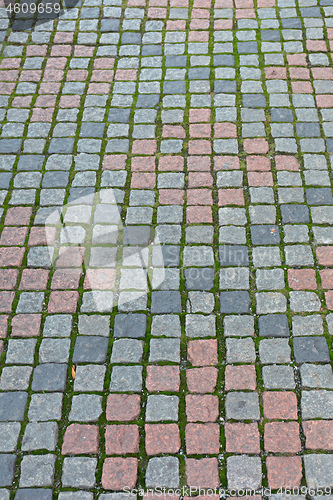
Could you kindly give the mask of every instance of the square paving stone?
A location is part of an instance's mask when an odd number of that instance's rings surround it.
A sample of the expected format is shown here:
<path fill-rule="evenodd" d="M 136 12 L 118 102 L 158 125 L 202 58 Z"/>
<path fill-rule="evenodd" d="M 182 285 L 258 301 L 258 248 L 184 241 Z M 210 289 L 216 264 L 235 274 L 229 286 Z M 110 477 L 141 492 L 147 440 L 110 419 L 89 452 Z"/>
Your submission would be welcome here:
<path fill-rule="evenodd" d="M 106 367 L 99 365 L 79 365 L 76 370 L 76 374 L 74 382 L 74 391 L 81 392 L 85 392 L 96 391 L 103 392 L 105 374 L 106 372 Z"/>
<path fill-rule="evenodd" d="M 175 315 L 170 315 L 166 315 L 154 316 L 152 320 L 151 333 L 152 336 L 181 337 L 181 329 L 180 320 L 179 316 Z"/>
<path fill-rule="evenodd" d="M 39 362 L 42 363 L 50 362 L 51 363 L 66 363 L 68 362 L 70 346 L 70 339 L 43 339 L 40 346 L 39 353 Z"/>
<path fill-rule="evenodd" d="M 199 338 L 215 336 L 216 334 L 216 324 L 215 315 L 212 314 L 207 316 L 199 314 L 187 314 L 185 326 L 186 336 L 192 338 Z"/>
<path fill-rule="evenodd" d="M 104 337 L 80 336 L 76 339 L 72 360 L 74 364 L 83 362 L 90 363 L 104 363 L 106 359 L 108 347 L 108 339 Z"/>
<path fill-rule="evenodd" d="M 18 313 L 34 313 L 41 312 L 42 310 L 44 298 L 44 292 L 22 292 L 20 296 L 16 311 Z"/>
<path fill-rule="evenodd" d="M 305 471 L 305 475 L 308 487 L 314 489 L 329 487 L 331 487 L 333 483 L 333 454 L 311 454 L 303 456 Z"/>
<path fill-rule="evenodd" d="M 227 352 L 226 357 L 227 363 L 254 363 L 256 360 L 255 346 L 254 345 L 253 339 L 249 338 L 240 339 L 228 338 L 226 340 L 226 346 Z"/>
<path fill-rule="evenodd" d="M 281 210 L 282 222 L 283 224 L 294 223 L 309 223 L 309 208 L 305 205 L 281 205 L 280 210 Z"/>
<path fill-rule="evenodd" d="M 178 421 L 178 413 L 179 399 L 177 396 L 157 395 L 148 396 L 146 412 L 146 422 L 169 421 Z"/>
<path fill-rule="evenodd" d="M 332 391 L 322 390 L 302 391 L 301 405 L 302 415 L 303 419 L 333 419 L 333 395 Z"/>
<path fill-rule="evenodd" d="M 108 119 L 109 122 L 114 123 L 129 123 L 130 119 L 130 109 L 123 109 L 111 108 L 109 112 Z"/>
<path fill-rule="evenodd" d="M 69 416 L 69 421 L 88 422 L 97 422 L 102 413 L 102 397 L 94 394 L 82 394 L 73 396 L 71 410 Z"/>
<path fill-rule="evenodd" d="M 295 315 L 292 319 L 292 332 L 294 336 L 323 335 L 323 321 L 320 315 L 301 316 Z"/>
<path fill-rule="evenodd" d="M 302 364 L 300 368 L 301 378 L 303 387 L 322 388 L 333 389 L 333 377 L 332 368 L 329 364 L 323 365 L 306 364 Z"/>
<path fill-rule="evenodd" d="M 259 336 L 276 337 L 289 337 L 289 330 L 288 319 L 286 315 L 276 314 L 270 314 L 268 315 L 260 316 L 258 321 L 259 329 Z"/>
<path fill-rule="evenodd" d="M 54 477 L 56 456 L 52 454 L 45 455 L 32 455 L 24 456 L 21 465 L 21 473 L 19 482 L 19 486 L 23 488 L 52 486 Z"/>
<path fill-rule="evenodd" d="M 143 351 L 143 342 L 138 340 L 132 339 L 122 339 L 114 341 L 112 348 L 111 363 L 123 363 L 127 364 L 132 363 L 141 363 L 142 359 Z"/>
<path fill-rule="evenodd" d="M 272 366 L 264 366 L 262 370 L 264 385 L 265 389 L 295 389 L 295 384 L 294 373 L 292 367 L 288 366 L 278 366 L 274 365 Z"/>
<path fill-rule="evenodd" d="M 185 276 L 185 285 L 187 290 L 211 290 L 214 285 L 214 268 L 190 268 L 185 270 L 184 274 Z"/>
<path fill-rule="evenodd" d="M 245 488 L 258 489 L 262 483 L 262 473 L 261 460 L 259 457 L 237 456 L 227 457 L 227 474 L 228 488 L 238 490 Z"/>
<path fill-rule="evenodd" d="M 223 323 L 224 329 L 224 336 L 240 336 L 245 337 L 250 336 L 254 336 L 254 318 L 251 316 L 239 316 L 234 315 L 230 316 L 225 316 Z"/>
<path fill-rule="evenodd" d="M 20 392 L 16 391 L 12 392 L 0 393 L 0 421 L 23 421 L 24 417 L 25 408 L 28 396 L 27 392 Z"/>
<path fill-rule="evenodd" d="M 95 474 L 96 476 L 97 458 L 81 457 L 66 457 L 63 462 L 62 477 L 62 486 L 66 487 L 81 488 L 91 488 L 95 486 L 96 479 Z"/>
<path fill-rule="evenodd" d="M 16 461 L 16 456 L 11 454 L 0 454 L 0 487 L 7 486 L 11 486 L 14 476 L 15 463 Z"/>
<path fill-rule="evenodd" d="M 60 492 L 58 498 L 58 500 L 93 500 L 93 493 L 84 491 L 67 491 L 65 492 Z M 103 499 L 101 498 L 106 495 L 103 495 L 103 494 L 99 496 L 99 499 Z"/>
<path fill-rule="evenodd" d="M 278 245 L 280 242 L 280 238 L 278 226 L 272 225 L 252 225 L 250 231 L 251 229 L 251 240 L 254 245 L 270 245 L 274 244 Z"/>
<path fill-rule="evenodd" d="M 55 393 L 45 394 L 40 393 L 38 394 L 33 394 L 31 398 L 28 415 L 29 421 L 40 421 L 59 420 L 61 419 L 63 395 L 60 393 Z"/>
<path fill-rule="evenodd" d="M 54 451 L 56 447 L 57 443 L 58 435 L 58 426 L 56 422 L 42 422 L 38 423 L 28 423 L 25 430 L 22 442 L 22 451 L 31 451 L 45 449 L 49 451 Z"/>
<path fill-rule="evenodd" d="M 146 316 L 143 314 L 116 314 L 115 319 L 114 330 L 113 335 L 115 338 L 120 337 L 141 338 L 145 336 L 146 330 Z"/>
<path fill-rule="evenodd" d="M 310 189 L 306 189 L 306 199 L 308 204 L 311 205 L 333 205 L 333 199 L 332 192 L 331 188 L 308 188 Z"/>
<path fill-rule="evenodd" d="M 174 291 L 153 291 L 151 295 L 151 314 L 176 313 L 182 313 L 181 298 L 180 292 Z"/>
<path fill-rule="evenodd" d="M 14 498 L 14 500 L 52 500 L 53 496 L 53 493 L 51 489 L 29 488 L 25 488 L 23 489 L 18 489 Z"/>
<path fill-rule="evenodd" d="M 293 122 L 294 120 L 292 110 L 283 108 L 272 108 L 270 112 L 271 114 L 271 118 L 272 122 Z"/>
<path fill-rule="evenodd" d="M 245 312 L 245 314 L 250 312 L 251 299 L 249 293 L 245 291 L 232 291 L 228 292 L 220 292 L 220 310 L 222 314 L 236 313 L 240 314 Z"/>
<path fill-rule="evenodd" d="M 258 394 L 254 392 L 244 393 L 246 392 L 229 392 L 226 396 L 225 402 L 226 412 L 226 419 L 245 420 L 260 420 L 260 414 Z"/>
<path fill-rule="evenodd" d="M 67 374 L 67 364 L 45 363 L 37 366 L 34 370 L 32 383 L 31 388 L 34 392 L 43 391 L 51 392 L 64 391 L 66 386 Z"/>
<path fill-rule="evenodd" d="M 159 487 L 174 488 L 178 487 L 179 483 L 179 462 L 178 458 L 174 457 L 154 457 L 149 460 L 146 472 L 146 476 L 145 481 L 147 487 Z"/>
<path fill-rule="evenodd" d="M 166 361 L 178 363 L 180 362 L 180 340 L 176 339 L 150 339 L 150 345 L 149 362 L 154 363 L 152 362 Z"/>
<path fill-rule="evenodd" d="M 9 390 L 23 390 L 28 389 L 30 379 L 32 371 L 32 367 L 24 366 L 9 366 L 3 368 L 2 373 L 0 379 L 0 390 L 4 391 Z"/>
<path fill-rule="evenodd" d="M 224 245 L 219 247 L 219 257 L 221 266 L 249 266 L 248 248 L 246 246 L 236 245 Z"/>
<path fill-rule="evenodd" d="M 289 363 L 291 360 L 291 350 L 287 339 L 266 339 L 260 341 L 259 346 L 259 355 L 261 363 L 265 364 L 268 363 L 274 364 L 277 363 Z"/>
<path fill-rule="evenodd" d="M 94 335 L 106 337 L 110 336 L 110 320 L 108 316 L 92 315 L 79 315 L 79 320 L 78 325 L 79 333 L 82 335 Z"/>
<path fill-rule="evenodd" d="M 140 392 L 142 388 L 142 366 L 113 366 L 111 375 L 110 392 Z"/>
<path fill-rule="evenodd" d="M 34 364 L 34 359 L 35 350 L 37 339 L 10 339 L 8 342 L 8 347 L 6 355 L 6 364 Z"/>
<path fill-rule="evenodd" d="M 18 440 L 21 426 L 19 422 L 12 422 L 8 423 L 0 423 L 0 452 L 12 452 L 16 450 Z"/>
<path fill-rule="evenodd" d="M 70 315 L 58 314 L 60 315 L 47 316 L 45 320 L 43 332 L 43 337 L 69 337 L 71 332 L 72 326 L 72 316 Z"/>
<path fill-rule="evenodd" d="M 294 348 L 294 352 L 295 358 L 297 363 L 312 362 L 329 362 L 330 358 L 326 338 L 324 337 L 297 337 L 293 339 Z"/>

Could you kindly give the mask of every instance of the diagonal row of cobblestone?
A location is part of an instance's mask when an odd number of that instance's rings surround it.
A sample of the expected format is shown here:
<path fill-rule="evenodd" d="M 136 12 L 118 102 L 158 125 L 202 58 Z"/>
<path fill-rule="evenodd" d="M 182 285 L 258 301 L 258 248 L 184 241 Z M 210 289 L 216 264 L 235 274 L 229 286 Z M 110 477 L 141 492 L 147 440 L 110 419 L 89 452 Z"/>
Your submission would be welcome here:
<path fill-rule="evenodd" d="M 218 500 L 218 487 L 223 497 L 246 494 L 256 500 L 272 491 L 274 500 L 291 493 L 291 499 L 330 495 L 333 487 L 333 377 L 332 373 L 333 295 L 333 208 L 331 162 L 333 147 L 332 80 L 333 0 L 81 0 L 62 6 L 61 11 L 30 17 L 23 12 L 35 4 L 21 0 L 15 16 L 8 16 L 7 3 L 0 6 L 0 202 L 0 500 L 125 500 L 130 489 L 137 498 L 187 498 L 195 493 Z M 148 491 L 165 487 L 171 495 Z"/>

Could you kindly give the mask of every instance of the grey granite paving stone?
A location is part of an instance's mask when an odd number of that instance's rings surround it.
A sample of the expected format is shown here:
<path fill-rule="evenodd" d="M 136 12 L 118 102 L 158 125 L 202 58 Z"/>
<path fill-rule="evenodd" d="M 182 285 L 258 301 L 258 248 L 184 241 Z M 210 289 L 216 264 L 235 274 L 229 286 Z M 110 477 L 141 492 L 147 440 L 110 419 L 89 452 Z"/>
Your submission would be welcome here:
<path fill-rule="evenodd" d="M 152 296 L 151 301 L 151 313 L 154 314 L 178 313 L 182 313 L 181 303 L 181 297 L 179 292 L 173 291 L 153 291 L 151 295 Z"/>
<path fill-rule="evenodd" d="M 23 437 L 22 444 L 22 451 L 31 451 L 45 449 L 49 451 L 55 451 L 57 443 L 58 437 L 58 426 L 56 422 L 42 422 L 38 423 L 28 423 L 25 430 Z"/>
<path fill-rule="evenodd" d="M 139 363 L 142 361 L 143 349 L 143 342 L 135 339 L 120 339 L 113 342 L 110 363 L 123 363 L 127 364 L 132 363 Z"/>
<path fill-rule="evenodd" d="M 179 483 L 179 463 L 178 458 L 174 457 L 154 457 L 149 459 L 149 460 L 146 472 L 146 487 L 162 487 L 173 488 L 178 487 Z"/>
<path fill-rule="evenodd" d="M 21 473 L 19 482 L 19 486 L 23 488 L 52 486 L 54 478 L 56 455 L 50 454 L 45 455 L 30 455 L 24 456 L 21 465 Z"/>
<path fill-rule="evenodd" d="M 249 338 L 240 339 L 226 338 L 226 345 L 227 353 L 226 357 L 227 363 L 254 363 L 256 359 L 255 347 L 254 344 L 253 339 Z"/>
<path fill-rule="evenodd" d="M 262 373 L 264 385 L 265 389 L 295 389 L 296 384 L 295 383 L 293 368 L 289 366 L 280 365 L 274 365 L 270 366 L 264 366 L 262 369 Z"/>
<path fill-rule="evenodd" d="M 257 489 L 261 486 L 262 474 L 261 462 L 259 457 L 237 456 L 227 457 L 227 473 L 228 489 L 240 489 L 244 488 L 253 489 Z"/>
<path fill-rule="evenodd" d="M 332 369 L 329 364 L 324 365 L 306 364 L 305 363 L 301 365 L 300 370 L 302 384 L 304 387 L 315 388 L 320 388 L 329 389 L 333 388 L 333 378 Z"/>
<path fill-rule="evenodd" d="M 216 334 L 215 315 L 208 315 L 208 316 L 196 314 L 186 314 L 185 327 L 186 336 L 193 338 L 208 337 L 215 336 Z M 203 308 L 199 308 L 200 312 Z M 197 312 L 196 310 L 192 312 Z"/>
<path fill-rule="evenodd" d="M 286 315 L 282 314 L 268 314 L 259 317 L 258 321 L 259 331 L 259 335 L 265 337 L 289 337 L 289 332 L 288 319 Z"/>
<path fill-rule="evenodd" d="M 60 315 L 50 315 L 46 317 L 43 330 L 43 337 L 69 337 L 71 332 L 72 324 L 72 315 L 58 314 Z"/>
<path fill-rule="evenodd" d="M 97 460 L 96 458 L 82 457 L 67 457 L 64 459 L 61 482 L 64 487 L 83 488 L 91 488 L 95 486 L 96 479 L 95 474 L 96 474 Z"/>
<path fill-rule="evenodd" d="M 69 421 L 86 422 L 97 422 L 102 413 L 102 397 L 94 394 L 82 394 L 73 396 L 72 401 L 71 409 L 69 415 Z"/>
<path fill-rule="evenodd" d="M 229 392 L 226 396 L 225 402 L 226 414 L 226 418 L 236 420 L 260 420 L 260 414 L 258 394 L 254 392 Z"/>
<path fill-rule="evenodd" d="M 101 392 L 103 391 L 106 368 L 105 366 L 97 365 L 79 365 L 76 369 L 76 374 L 74 384 L 74 391 L 81 392 Z"/>
<path fill-rule="evenodd" d="M 112 369 L 110 387 L 110 392 L 140 392 L 142 387 L 142 366 L 114 366 Z"/>
<path fill-rule="evenodd" d="M 307 420 L 308 419 L 332 419 L 333 411 L 333 393 L 330 391 L 321 390 L 311 391 L 306 391 L 302 391 L 301 404 L 302 418 Z"/>
<path fill-rule="evenodd" d="M 31 488 L 19 488 L 16 493 L 14 498 L 16 499 L 14 500 L 52 500 L 53 493 L 51 489 Z"/>
<path fill-rule="evenodd" d="M 170 361 L 168 362 L 180 363 L 180 340 L 174 339 L 168 338 L 170 339 L 151 339 L 150 342 L 149 362 Z"/>
<path fill-rule="evenodd" d="M 11 486 L 14 476 L 14 471 L 16 459 L 16 456 L 13 454 L 1 454 L 0 457 L 0 485 L 1 487 L 6 486 Z"/>
<path fill-rule="evenodd" d="M 330 358 L 326 338 L 317 336 L 315 337 L 296 337 L 293 342 L 294 346 L 294 352 L 295 358 L 297 363 L 312 362 L 329 362 Z"/>
<path fill-rule="evenodd" d="M 5 422 L 0 424 L 0 452 L 3 453 L 3 452 L 7 453 L 16 451 L 20 432 L 21 426 L 19 422 Z"/>
<path fill-rule="evenodd" d="M 65 390 L 67 373 L 67 364 L 45 363 L 40 365 L 39 365 L 34 369 L 32 382 L 31 385 L 31 389 L 35 392 L 41 391 L 54 392 L 63 391 Z"/>
<path fill-rule="evenodd" d="M 280 238 L 278 226 L 264 225 L 266 226 L 256 225 L 252 225 L 251 228 L 251 240 L 254 245 L 272 245 L 280 243 Z"/>
<path fill-rule="evenodd" d="M 105 362 L 107 354 L 108 344 L 108 339 L 104 337 L 92 336 L 79 336 L 76 340 L 72 359 L 73 363 L 101 363 Z"/>
<path fill-rule="evenodd" d="M 225 314 L 234 313 L 239 313 L 237 314 L 245 313 L 245 314 L 250 312 L 250 306 L 251 302 L 249 293 L 245 291 L 232 291 L 228 292 L 221 292 L 220 297 L 220 309 L 221 313 Z"/>
<path fill-rule="evenodd" d="M 23 421 L 28 395 L 26 392 L 16 391 L 14 392 L 6 392 L 0 393 L 0 422 L 17 421 Z"/>
<path fill-rule="evenodd" d="M 292 332 L 294 336 L 320 335 L 324 334 L 323 333 L 323 323 L 322 319 L 320 315 L 311 315 L 307 316 L 295 315 L 292 319 Z"/>
<path fill-rule="evenodd" d="M 35 339 L 10 339 L 8 342 L 8 346 L 6 354 L 6 364 L 34 364 L 34 357 L 37 340 Z"/>
<path fill-rule="evenodd" d="M 291 360 L 291 350 L 287 339 L 262 339 L 259 344 L 259 354 L 260 362 L 263 364 L 269 363 L 274 364 L 289 363 Z"/>
<path fill-rule="evenodd" d="M 304 455 L 304 459 L 305 475 L 309 488 L 313 488 L 313 489 L 329 487 L 333 484 L 333 467 L 332 469 L 333 461 L 333 456 L 329 454 L 312 454 L 308 455 Z"/>
<path fill-rule="evenodd" d="M 179 399 L 177 396 L 157 395 L 148 396 L 146 412 L 146 422 L 172 421 L 178 421 L 178 411 Z"/>

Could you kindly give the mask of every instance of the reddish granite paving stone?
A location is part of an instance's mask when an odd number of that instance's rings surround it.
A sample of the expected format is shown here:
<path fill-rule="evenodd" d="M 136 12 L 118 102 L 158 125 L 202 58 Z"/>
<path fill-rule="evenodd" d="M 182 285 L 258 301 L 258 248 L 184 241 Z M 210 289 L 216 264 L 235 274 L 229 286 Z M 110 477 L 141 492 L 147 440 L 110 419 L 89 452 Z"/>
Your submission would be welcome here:
<path fill-rule="evenodd" d="M 329 80 L 333 79 L 333 68 L 332 68 L 312 67 L 311 69 L 312 75 L 314 79 L 322 79 Z"/>
<path fill-rule="evenodd" d="M 4 349 L 4 341 L 2 340 L 0 340 L 0 355 L 3 353 Z"/>
<path fill-rule="evenodd" d="M 97 58 L 94 62 L 94 68 L 101 69 L 106 69 L 113 68 L 114 66 L 115 59 L 113 58 Z M 86 46 L 82 46 L 82 49 L 90 49 L 90 48 Z M 91 47 L 92 51 L 94 51 L 94 47 Z"/>
<path fill-rule="evenodd" d="M 254 365 L 243 365 L 239 366 L 227 365 L 225 372 L 225 391 L 234 390 L 256 390 L 256 373 Z"/>
<path fill-rule="evenodd" d="M 235 124 L 231 123 L 217 123 L 215 124 L 214 125 L 214 136 L 217 138 L 236 138 L 237 136 L 237 128 Z"/>
<path fill-rule="evenodd" d="M 156 176 L 154 173 L 148 172 L 133 172 L 132 175 L 131 184 L 131 188 L 144 189 L 151 189 L 155 187 L 156 183 Z"/>
<path fill-rule="evenodd" d="M 137 458 L 121 458 L 113 457 L 111 458 L 106 458 L 104 462 L 101 482 L 104 489 L 114 491 L 120 491 L 126 488 L 134 488 L 137 480 L 138 460 Z"/>
<path fill-rule="evenodd" d="M 333 265 L 333 247 L 327 246 L 320 246 L 316 248 L 316 252 L 318 263 L 319 265 L 327 267 L 332 267 Z"/>
<path fill-rule="evenodd" d="M 295 420 L 298 418 L 297 407 L 297 403 L 296 394 L 292 392 L 275 392 L 263 392 L 264 417 L 270 419 L 280 419 Z"/>
<path fill-rule="evenodd" d="M 192 156 L 187 158 L 187 169 L 190 171 L 194 171 L 198 172 L 203 171 L 210 171 L 211 163 L 211 161 L 210 157 L 206 156 Z"/>
<path fill-rule="evenodd" d="M 319 271 L 322 287 L 328 289 L 332 289 L 333 287 L 333 270 L 327 269 Z"/>
<path fill-rule="evenodd" d="M 245 201 L 244 197 L 243 190 L 242 188 L 237 189 L 237 188 L 233 189 L 222 189 L 218 190 L 219 202 L 219 206 L 236 205 L 240 206 L 244 206 L 245 205 Z"/>
<path fill-rule="evenodd" d="M 293 93 L 313 93 L 313 89 L 311 84 L 310 82 L 302 81 L 292 81 L 291 84 Z"/>
<path fill-rule="evenodd" d="M 132 149 L 132 153 L 135 154 L 141 155 L 143 154 L 148 155 L 152 155 L 156 153 L 157 148 L 156 141 L 154 140 L 134 140 L 133 143 Z"/>
<path fill-rule="evenodd" d="M 316 289 L 317 287 L 315 270 L 311 269 L 288 269 L 288 281 L 289 285 L 293 290 Z M 328 288 L 327 286 L 323 288 Z"/>
<path fill-rule="evenodd" d="M 56 267 L 59 268 L 77 267 L 81 267 L 83 260 L 85 250 L 81 247 L 61 247 L 59 251 L 59 255 L 56 261 Z"/>
<path fill-rule="evenodd" d="M 130 81 L 135 81 L 137 77 L 137 70 L 129 69 L 118 69 L 116 72 L 115 76 L 115 80 L 117 81 L 121 80 Z"/>
<path fill-rule="evenodd" d="M 210 207 L 191 206 L 193 207 L 188 207 L 186 213 L 186 222 L 190 224 L 201 223 L 211 223 L 213 222 L 212 215 L 212 211 Z"/>
<path fill-rule="evenodd" d="M 56 229 L 52 227 L 47 227 L 47 233 L 44 227 L 32 227 L 30 231 L 28 245 L 31 246 L 38 246 L 42 245 L 53 244 L 56 232 Z"/>
<path fill-rule="evenodd" d="M 217 458 L 213 457 L 209 458 L 196 459 L 186 458 L 185 461 L 186 470 L 185 471 L 188 486 L 204 488 L 214 488 L 219 487 L 220 484 Z"/>
<path fill-rule="evenodd" d="M 225 430 L 226 446 L 226 453 L 260 454 L 260 436 L 257 423 L 243 424 L 245 423 L 225 423 L 224 430 Z"/>
<path fill-rule="evenodd" d="M 191 124 L 189 127 L 189 134 L 191 138 L 210 137 L 211 135 L 211 125 L 209 124 Z"/>
<path fill-rule="evenodd" d="M 91 81 L 94 82 L 112 82 L 113 80 L 114 75 L 114 71 L 112 70 L 93 70 L 91 77 Z M 93 89 L 102 88 L 110 88 L 110 86 L 105 84 L 104 83 L 101 87 L 95 86 L 92 83 L 89 87 L 89 92 L 87 93 L 93 93 Z"/>
<path fill-rule="evenodd" d="M 301 444 L 299 432 L 299 426 L 297 422 L 273 422 L 265 424 L 264 439 L 265 450 L 269 452 L 278 453 L 296 453 L 301 451 Z"/>
<path fill-rule="evenodd" d="M 11 336 L 16 337 L 36 337 L 40 334 L 41 316 L 40 314 L 16 314 L 13 318 L 11 322 L 12 331 L 11 332 Z"/>
<path fill-rule="evenodd" d="M 7 336 L 8 322 L 8 315 L 0 315 L 0 338 L 4 338 Z"/>
<path fill-rule="evenodd" d="M 162 189 L 160 190 L 159 191 L 159 203 L 161 204 L 168 205 L 183 205 L 184 203 L 184 197 L 185 193 L 184 190 L 172 189 Z M 190 204 L 189 201 L 188 204 Z"/>
<path fill-rule="evenodd" d="M 18 274 L 18 270 L 14 269 L 0 269 L 0 290 L 13 290 L 15 287 L 17 280 Z"/>
<path fill-rule="evenodd" d="M 147 369 L 146 386 L 147 390 L 151 392 L 160 391 L 169 391 L 176 392 L 179 390 L 180 380 L 180 370 L 178 366 L 148 366 Z"/>
<path fill-rule="evenodd" d="M 75 313 L 76 311 L 77 303 L 79 296 L 78 292 L 74 291 L 51 291 L 48 307 L 48 313 Z"/>
<path fill-rule="evenodd" d="M 83 285 L 85 289 L 92 289 L 107 290 L 114 289 L 116 277 L 116 270 L 112 269 L 105 269 L 102 268 L 98 269 L 87 269 L 86 274 Z"/>
<path fill-rule="evenodd" d="M 28 232 L 28 228 L 26 227 L 4 227 L 1 234 L 0 241 L 0 245 L 9 246 L 17 246 L 24 245 L 24 242 Z"/>
<path fill-rule="evenodd" d="M 264 139 L 245 139 L 243 145 L 245 152 L 249 154 L 256 154 L 260 153 L 264 154 L 268 152 L 269 148 L 268 142 Z"/>
<path fill-rule="evenodd" d="M 248 172 L 248 174 L 247 174 L 249 186 L 254 186 L 258 187 L 263 186 L 273 186 L 273 177 L 271 172 Z"/>
<path fill-rule="evenodd" d="M 62 448 L 61 453 L 65 455 L 97 454 L 99 449 L 99 429 L 97 425 L 92 425 L 70 424 L 66 429 L 64 436 Z"/>
<path fill-rule="evenodd" d="M 246 159 L 246 167 L 248 171 L 269 171 L 271 170 L 271 166 L 270 159 L 266 157 L 253 155 L 254 156 L 248 156 Z"/>
<path fill-rule="evenodd" d="M 78 288 L 81 272 L 79 269 L 56 269 L 52 277 L 51 285 L 51 289 L 76 289 Z M 91 269 L 86 271 L 92 271 Z"/>
<path fill-rule="evenodd" d="M 162 129 L 162 137 L 167 138 L 185 138 L 185 131 L 183 127 L 178 125 L 172 126 L 174 125 L 164 125 Z M 209 132 L 208 137 L 211 136 Z M 191 133 L 190 131 L 190 136 L 192 136 Z M 198 136 L 201 137 L 201 136 L 202 135 Z"/>
<path fill-rule="evenodd" d="M 206 367 L 204 368 L 197 368 L 186 370 L 186 377 L 188 390 L 193 393 L 199 393 L 201 394 L 214 392 L 217 381 L 218 370 L 213 367 Z"/>
<path fill-rule="evenodd" d="M 187 455 L 208 454 L 218 454 L 220 449 L 220 428 L 219 424 L 215 423 L 206 423 L 204 424 L 190 423 L 186 425 L 185 431 L 186 451 Z"/>
<path fill-rule="evenodd" d="M 284 155 L 279 155 L 275 156 L 275 166 L 277 170 L 282 170 L 299 171 L 299 164 L 296 158 L 292 156 Z"/>
<path fill-rule="evenodd" d="M 289 70 L 290 77 L 291 79 L 302 80 L 309 80 L 310 78 L 310 73 L 309 69 L 305 68 L 296 68 L 291 67 Z"/>
<path fill-rule="evenodd" d="M 264 70 L 266 79 L 286 79 L 287 77 L 287 75 L 286 68 L 282 67 L 266 67 Z"/>
<path fill-rule="evenodd" d="M 29 224 L 32 213 L 32 208 L 30 207 L 12 207 L 7 210 L 5 218 L 5 225 L 11 226 L 18 226 L 27 225 Z"/>
<path fill-rule="evenodd" d="M 139 448 L 139 429 L 137 425 L 107 425 L 105 432 L 105 449 L 107 455 L 123 455 L 129 453 L 134 453 L 138 452 Z"/>
<path fill-rule="evenodd" d="M 287 56 L 287 60 L 289 65 L 298 66 L 307 66 L 306 54 L 304 53 L 300 53 L 298 54 L 288 54 Z"/>
<path fill-rule="evenodd" d="M 198 188 L 206 186 L 211 187 L 212 187 L 213 183 L 213 179 L 211 174 L 210 173 L 202 172 L 189 172 L 188 177 L 188 187 L 191 188 Z"/>
<path fill-rule="evenodd" d="M 217 339 L 206 339 L 204 340 L 192 340 L 188 342 L 187 358 L 190 363 L 194 366 L 202 366 L 213 365 L 218 362 L 217 353 Z"/>
<path fill-rule="evenodd" d="M 316 99 L 317 106 L 321 108 L 331 108 L 333 105 L 333 96 L 327 95 L 316 95 L 315 99 Z"/>
<path fill-rule="evenodd" d="M 207 109 L 193 109 L 193 108 L 189 110 L 189 122 L 192 123 L 209 122 L 211 117 L 211 110 Z M 195 37 L 195 33 L 191 32 L 189 36 L 189 41 L 191 41 L 190 38 L 194 38 Z M 204 35 L 206 34 L 200 32 L 199 35 Z"/>
<path fill-rule="evenodd" d="M 163 156 L 159 158 L 158 166 L 158 170 L 163 171 L 183 171 L 184 167 L 184 160 L 182 157 L 178 156 Z M 154 167 L 155 169 L 155 160 L 153 159 L 148 159 L 153 161 Z"/>
<path fill-rule="evenodd" d="M 219 401 L 217 396 L 207 395 L 186 395 L 186 416 L 188 422 L 215 422 L 219 415 Z"/>
<path fill-rule="evenodd" d="M 274 489 L 299 487 L 302 479 L 302 460 L 300 456 L 286 457 L 274 457 L 270 456 L 266 458 L 266 462 L 268 481 L 268 486 Z"/>
<path fill-rule="evenodd" d="M 41 108 L 35 108 L 31 117 L 31 122 L 51 122 L 53 117 L 54 109 L 54 108 L 43 109 Z"/>
<path fill-rule="evenodd" d="M 179 430 L 178 426 L 175 424 L 145 424 L 145 445 L 146 451 L 148 455 L 156 455 L 162 453 L 166 453 L 170 454 L 177 453 L 180 449 L 181 444 Z"/>
<path fill-rule="evenodd" d="M 127 159 L 126 155 L 106 155 L 103 158 L 102 170 L 125 170 L 126 160 Z"/>
<path fill-rule="evenodd" d="M 327 450 L 333 450 L 333 442 L 332 438 L 333 434 L 333 420 L 327 421 L 315 420 L 317 421 L 304 421 L 302 425 L 306 440 L 305 444 L 306 448 L 314 450 L 318 449 Z"/>
<path fill-rule="evenodd" d="M 333 291 L 328 291 L 326 292 L 325 293 L 325 299 L 326 305 L 329 310 L 333 310 Z"/>
<path fill-rule="evenodd" d="M 190 189 L 188 190 L 187 191 L 187 203 L 190 205 L 213 205 L 212 191 L 208 189 Z"/>
<path fill-rule="evenodd" d="M 0 291 L 0 313 L 11 313 L 12 311 L 12 304 L 15 296 L 15 292 L 9 291 Z"/>
<path fill-rule="evenodd" d="M 32 100 L 32 96 L 15 96 L 12 102 L 12 106 L 21 108 L 30 107 Z M 38 101 L 38 98 L 37 99 Z"/>
<path fill-rule="evenodd" d="M 135 420 L 139 417 L 141 409 L 140 406 L 140 395 L 111 394 L 107 398 L 106 417 L 107 421 L 130 421 Z"/>
<path fill-rule="evenodd" d="M 150 171 L 154 172 L 155 170 L 155 158 L 153 157 L 148 158 L 146 157 L 141 157 L 137 156 L 139 157 L 133 157 L 131 161 L 131 170 L 134 171 Z"/>
<path fill-rule="evenodd" d="M 21 278 L 20 282 L 19 289 L 24 290 L 44 290 L 46 289 L 49 273 L 49 271 L 44 269 L 24 269 Z"/>
<path fill-rule="evenodd" d="M 72 46 L 70 45 L 62 45 L 60 46 L 55 46 L 51 48 L 51 54 L 50 52 L 51 57 L 62 56 L 70 56 L 72 51 Z"/>
<path fill-rule="evenodd" d="M 189 140 L 188 145 L 188 153 L 192 155 L 200 155 L 211 154 L 212 151 L 211 142 L 206 140 L 196 140 L 192 139 L 194 140 Z"/>

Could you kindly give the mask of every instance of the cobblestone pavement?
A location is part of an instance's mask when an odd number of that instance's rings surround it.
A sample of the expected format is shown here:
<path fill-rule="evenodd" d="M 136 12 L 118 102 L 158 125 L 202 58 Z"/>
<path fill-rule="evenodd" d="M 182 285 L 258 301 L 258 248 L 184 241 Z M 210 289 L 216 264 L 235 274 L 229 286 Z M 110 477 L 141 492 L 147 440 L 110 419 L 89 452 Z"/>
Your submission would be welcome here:
<path fill-rule="evenodd" d="M 1 236 L 0 241 L 0 488 L 0 500 L 125 500 L 123 489 L 186 486 L 204 489 L 257 490 L 301 487 L 298 499 L 330 492 L 333 482 L 333 378 L 331 369 L 333 322 L 333 205 L 330 155 L 333 151 L 333 0 L 138 0 L 79 0 L 33 25 L 29 18 L 8 18 L 3 3 L 1 11 L 0 114 L 1 118 L 0 161 Z M 174 500 L 191 492 L 174 490 Z"/>

